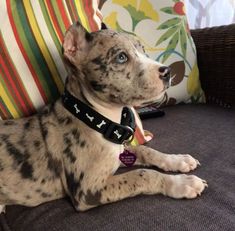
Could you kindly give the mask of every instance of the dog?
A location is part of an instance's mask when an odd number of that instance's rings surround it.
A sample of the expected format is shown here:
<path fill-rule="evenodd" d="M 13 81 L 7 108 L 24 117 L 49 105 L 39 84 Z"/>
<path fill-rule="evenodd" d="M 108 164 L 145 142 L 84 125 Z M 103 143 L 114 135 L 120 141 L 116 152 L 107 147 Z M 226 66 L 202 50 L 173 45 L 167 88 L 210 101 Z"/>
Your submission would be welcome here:
<path fill-rule="evenodd" d="M 190 155 L 180 154 L 176 155 L 163 153 L 142 145 L 136 146 L 129 145 L 135 126 L 132 110 L 128 107 L 143 106 L 160 98 L 168 86 L 171 78 L 169 68 L 148 58 L 145 54 L 144 49 L 138 40 L 131 36 L 108 29 L 88 33 L 80 24 L 76 23 L 69 28 L 64 37 L 63 48 L 64 61 L 68 71 L 68 75 L 63 96 L 53 104 L 47 106 L 37 114 L 30 117 L 0 122 L 0 202 L 2 206 L 13 204 L 18 204 L 26 206 L 36 206 L 45 202 L 69 196 L 75 209 L 79 211 L 85 211 L 91 208 L 141 194 L 162 194 L 175 198 L 194 198 L 201 194 L 207 185 L 205 181 L 193 175 L 180 174 L 176 175 L 164 174 L 152 169 L 140 168 L 121 174 L 114 174 L 122 163 L 120 156 L 124 157 L 124 164 L 150 166 L 156 166 L 166 171 L 180 172 L 185 173 L 195 169 L 200 163 Z M 102 129 L 109 123 L 107 130 Z M 128 122 L 124 117 L 129 117 Z"/>

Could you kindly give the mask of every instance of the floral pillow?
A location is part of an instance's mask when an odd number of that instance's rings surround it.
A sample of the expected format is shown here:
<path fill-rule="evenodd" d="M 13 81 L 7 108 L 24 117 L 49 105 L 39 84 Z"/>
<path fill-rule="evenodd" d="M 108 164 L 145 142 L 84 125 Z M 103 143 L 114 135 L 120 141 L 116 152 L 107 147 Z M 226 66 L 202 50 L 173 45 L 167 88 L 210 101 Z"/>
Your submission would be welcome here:
<path fill-rule="evenodd" d="M 205 102 L 204 92 L 201 88 L 199 77 L 199 73 L 196 58 L 196 52 L 194 43 L 191 37 L 185 12 L 184 2 L 179 0 L 107 0 L 102 8 L 102 13 L 104 18 L 104 22 L 110 27 L 116 30 L 125 32 L 136 35 L 138 37 L 145 47 L 146 53 L 153 59 L 166 65 L 170 66 L 173 78 L 171 86 L 166 92 L 164 96 L 156 105 L 160 106 L 167 105 L 171 105 L 179 103 L 196 103 Z"/>

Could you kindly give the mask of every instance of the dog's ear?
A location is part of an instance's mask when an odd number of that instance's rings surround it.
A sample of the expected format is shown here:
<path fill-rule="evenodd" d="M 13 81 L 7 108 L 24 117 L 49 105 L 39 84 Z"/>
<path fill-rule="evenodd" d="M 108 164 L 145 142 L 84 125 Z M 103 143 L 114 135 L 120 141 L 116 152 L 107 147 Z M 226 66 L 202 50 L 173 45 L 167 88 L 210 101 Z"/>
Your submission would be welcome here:
<path fill-rule="evenodd" d="M 89 43 L 92 39 L 92 35 L 90 34 L 77 22 L 78 23 L 73 24 L 68 30 L 65 35 L 63 45 L 63 54 L 65 57 L 66 58 L 75 65 L 77 64 L 82 57 L 83 55 L 87 54 L 89 47 Z"/>

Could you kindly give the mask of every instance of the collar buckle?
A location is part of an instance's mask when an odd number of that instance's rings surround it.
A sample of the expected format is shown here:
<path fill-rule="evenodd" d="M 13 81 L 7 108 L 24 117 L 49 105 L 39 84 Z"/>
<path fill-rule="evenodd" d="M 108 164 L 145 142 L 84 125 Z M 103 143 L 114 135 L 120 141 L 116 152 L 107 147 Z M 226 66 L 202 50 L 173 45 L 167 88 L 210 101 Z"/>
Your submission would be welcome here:
<path fill-rule="evenodd" d="M 133 141 L 135 129 L 132 128 L 128 126 L 120 125 L 121 124 L 116 125 L 115 123 L 111 123 L 103 134 L 104 137 L 108 140 L 117 144 L 123 144 L 129 142 Z"/>

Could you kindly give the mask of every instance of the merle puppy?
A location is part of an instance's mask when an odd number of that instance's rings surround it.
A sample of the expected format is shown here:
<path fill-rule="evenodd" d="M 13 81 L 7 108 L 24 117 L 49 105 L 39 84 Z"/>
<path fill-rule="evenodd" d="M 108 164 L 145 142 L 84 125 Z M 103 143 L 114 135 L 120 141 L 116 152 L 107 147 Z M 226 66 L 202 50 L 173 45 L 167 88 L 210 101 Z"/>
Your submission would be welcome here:
<path fill-rule="evenodd" d="M 83 211 L 99 205 L 109 203 L 140 194 L 156 194 L 160 193 L 175 198 L 194 198 L 201 194 L 207 185 L 205 181 L 193 175 L 180 174 L 176 175 L 164 174 L 157 171 L 143 168 L 131 171 L 118 175 L 113 175 L 121 164 L 120 159 L 127 165 L 135 164 L 149 166 L 156 166 L 167 171 L 177 171 L 185 173 L 196 168 L 199 162 L 189 155 L 179 155 L 165 154 L 144 146 L 130 147 L 128 143 L 132 136 L 135 128 L 135 122 L 133 114 L 129 107 L 144 105 L 161 97 L 170 81 L 170 73 L 168 68 L 146 57 L 142 46 L 137 40 L 125 34 L 108 29 L 88 34 L 79 24 L 74 24 L 67 32 L 64 39 L 63 48 L 65 63 L 68 71 L 68 75 L 64 95 L 53 104 L 44 108 L 40 113 L 31 117 L 0 122 L 0 205 L 19 204 L 29 206 L 33 206 L 69 195 L 74 206 L 79 211 Z"/>

